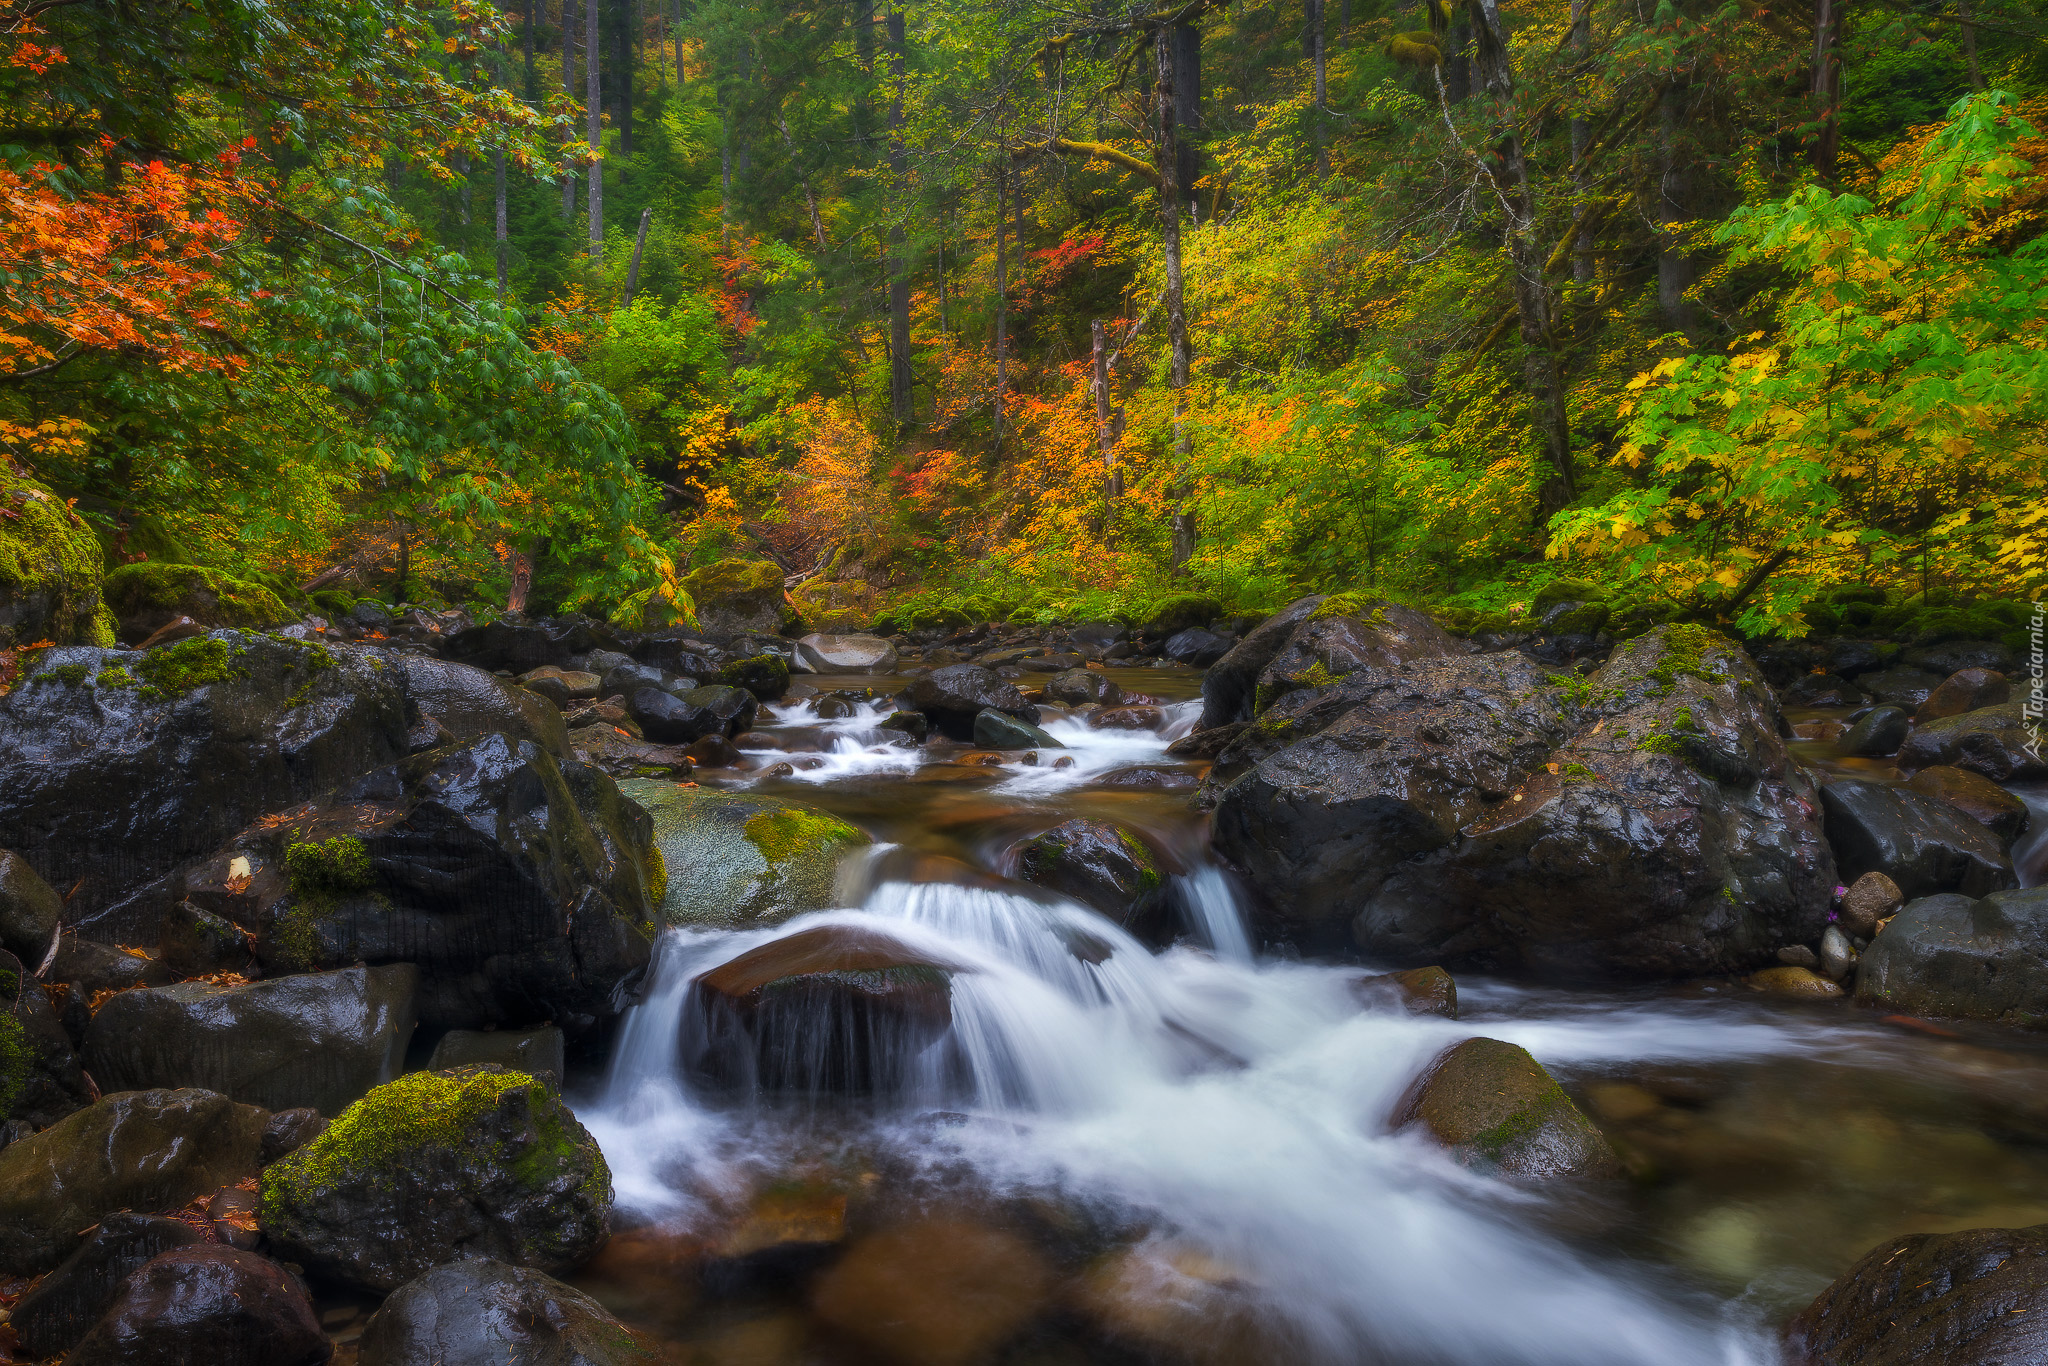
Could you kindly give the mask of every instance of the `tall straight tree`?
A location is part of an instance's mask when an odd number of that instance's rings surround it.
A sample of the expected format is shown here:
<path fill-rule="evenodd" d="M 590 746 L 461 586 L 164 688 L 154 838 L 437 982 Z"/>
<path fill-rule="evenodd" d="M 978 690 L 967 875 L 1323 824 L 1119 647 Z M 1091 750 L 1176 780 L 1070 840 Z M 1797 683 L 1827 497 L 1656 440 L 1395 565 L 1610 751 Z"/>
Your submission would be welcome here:
<path fill-rule="evenodd" d="M 904 218 L 909 209 L 907 153 L 904 141 L 905 23 L 902 11 L 892 5 L 886 16 L 892 83 L 889 117 L 889 163 L 895 200 L 889 231 L 888 288 L 890 319 L 891 381 L 892 412 L 896 422 L 906 424 L 912 420 L 912 371 L 910 359 L 910 285 Z"/>
<path fill-rule="evenodd" d="M 993 443 L 995 453 L 1000 456 L 1003 435 L 1004 399 L 1007 377 L 1007 279 L 1005 245 L 1005 194 L 1008 157 L 998 154 L 995 172 L 994 240 L 996 299 L 996 316 L 994 332 L 995 369 Z"/>
<path fill-rule="evenodd" d="M 1811 161 L 1815 172 L 1823 181 L 1832 182 L 1837 178 L 1840 139 L 1839 112 L 1841 74 L 1841 50 L 1846 0 L 1816 0 L 1814 15 L 1814 42 L 1810 85 L 1813 110 L 1817 128 L 1811 147 Z"/>
<path fill-rule="evenodd" d="M 1181 231 L 1182 190 L 1178 132 L 1175 53 L 1179 45 L 1171 28 L 1160 26 L 1151 35 L 1155 58 L 1154 96 L 1162 253 L 1165 271 L 1164 305 L 1166 310 L 1170 351 L 1168 384 L 1173 394 L 1174 449 L 1177 463 L 1184 467 L 1191 450 L 1186 420 L 1186 389 L 1191 373 L 1191 351 L 1185 313 Z M 1171 567 L 1178 572 L 1192 556 L 1197 542 L 1196 516 L 1186 501 L 1190 492 L 1178 468 L 1173 482 L 1172 545 Z"/>
<path fill-rule="evenodd" d="M 614 14 L 615 51 L 612 104 L 619 133 L 619 151 L 622 159 L 632 156 L 634 43 L 633 22 L 635 0 L 616 0 Z"/>
<path fill-rule="evenodd" d="M 603 160 L 599 153 L 602 147 L 601 0 L 585 0 L 586 135 L 593 155 L 589 165 L 588 204 L 588 255 L 595 260 L 601 258 L 603 245 L 603 214 L 602 210 Z"/>
<path fill-rule="evenodd" d="M 574 83 L 575 57 L 577 45 L 576 0 L 562 0 L 562 90 L 565 97 L 573 100 L 575 89 Z M 565 219 L 574 219 L 577 177 L 573 166 L 565 162 L 562 180 L 562 214 Z M 571 138 L 573 126 L 565 121 L 560 127 L 561 139 L 565 145 Z"/>

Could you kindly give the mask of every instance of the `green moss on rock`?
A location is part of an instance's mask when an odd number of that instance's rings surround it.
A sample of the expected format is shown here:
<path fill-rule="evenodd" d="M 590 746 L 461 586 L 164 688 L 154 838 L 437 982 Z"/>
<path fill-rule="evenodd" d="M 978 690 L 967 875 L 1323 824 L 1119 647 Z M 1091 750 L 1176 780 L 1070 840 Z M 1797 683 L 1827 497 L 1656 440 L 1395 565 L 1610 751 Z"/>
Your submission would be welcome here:
<path fill-rule="evenodd" d="M 291 621 L 293 613 L 275 592 L 265 586 L 201 566 L 147 561 L 119 567 L 107 575 L 103 591 L 107 603 L 121 620 L 183 615 L 210 627 L 269 628 Z"/>
<path fill-rule="evenodd" d="M 700 599 L 731 594 L 764 592 L 770 589 L 780 591 L 784 575 L 779 565 L 769 561 L 734 560 L 723 561 L 695 570 L 684 578 L 683 585 L 693 597 Z"/>
<path fill-rule="evenodd" d="M 233 662 L 240 652 L 225 641 L 211 637 L 197 637 L 143 653 L 133 672 L 141 683 L 141 695 L 145 701 L 159 701 L 177 698 L 201 687 L 232 680 L 243 675 Z"/>
<path fill-rule="evenodd" d="M 111 645 L 101 630 L 101 577 L 105 563 L 99 541 L 82 519 L 46 488 L 14 473 L 4 460 L 0 462 L 0 520 L 0 619 L 12 619 L 12 625 L 0 625 L 0 649 L 37 643 Z"/>
<path fill-rule="evenodd" d="M 15 1104 L 27 1087 L 34 1061 L 34 1052 L 28 1040 L 25 1028 L 11 1013 L 0 1013 L 0 1120 L 12 1118 Z M 0 996 L 12 999 L 14 992 L 0 990 Z"/>
<path fill-rule="evenodd" d="M 770 864 L 779 864 L 805 853 L 821 850 L 835 843 L 850 844 L 864 842 L 866 837 L 849 824 L 826 812 L 796 808 L 781 808 L 762 812 L 747 819 L 742 827 L 747 837 Z"/>

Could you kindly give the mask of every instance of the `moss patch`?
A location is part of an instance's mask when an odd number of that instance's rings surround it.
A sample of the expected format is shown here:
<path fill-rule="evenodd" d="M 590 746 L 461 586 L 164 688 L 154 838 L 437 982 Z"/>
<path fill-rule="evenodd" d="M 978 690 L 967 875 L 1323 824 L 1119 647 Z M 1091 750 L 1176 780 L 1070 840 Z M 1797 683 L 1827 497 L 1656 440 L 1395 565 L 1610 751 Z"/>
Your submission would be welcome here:
<path fill-rule="evenodd" d="M 106 601 L 123 618 L 143 612 L 175 612 L 212 626 L 263 628 L 289 621 L 293 613 L 271 589 L 203 566 L 146 561 L 119 567 L 107 575 L 103 589 Z"/>
<path fill-rule="evenodd" d="M 752 815 L 742 824 L 742 831 L 772 867 L 799 854 L 835 843 L 858 843 L 865 838 L 854 827 L 827 813 L 793 808 L 781 808 Z"/>
<path fill-rule="evenodd" d="M 24 1026 L 11 1014 L 0 1014 L 0 1121 L 13 1117 L 14 1106 L 27 1086 L 34 1059 Z"/>
<path fill-rule="evenodd" d="M 358 837 L 340 836 L 319 842 L 295 842 L 287 845 L 284 860 L 293 905 L 273 926 L 269 935 L 285 965 L 302 971 L 311 969 L 322 956 L 317 923 L 331 912 L 342 897 L 369 889 L 374 880 L 366 848 Z"/>
<path fill-rule="evenodd" d="M 65 664 L 34 674 L 29 681 L 33 683 L 49 683 L 72 687 L 83 686 L 90 675 L 90 670 L 83 664 Z"/>
<path fill-rule="evenodd" d="M 120 665 L 109 665 L 104 667 L 94 680 L 97 686 L 111 688 L 139 686 L 138 681 L 128 669 Z"/>
<path fill-rule="evenodd" d="M 209 637 L 196 637 L 145 652 L 133 671 L 142 683 L 141 696 L 146 701 L 162 701 L 182 696 L 198 688 L 243 677 L 232 661 L 241 653 L 222 640 Z"/>
<path fill-rule="evenodd" d="M 1692 677 L 1711 683 L 1723 681 L 1723 675 L 1709 668 L 1706 657 L 1710 650 L 1729 646 L 1726 638 L 1704 626 L 1680 623 L 1665 628 L 1661 638 L 1659 661 L 1645 674 L 1669 693 L 1680 677 Z"/>
<path fill-rule="evenodd" d="M 40 485 L 16 475 L 5 461 L 0 461 L 0 508 L 9 515 L 0 516 L 0 605 L 21 604 L 20 618 L 11 626 L 0 626 L 0 649 L 45 640 L 58 644 L 113 644 L 110 634 L 103 639 L 100 627 L 100 579 L 105 564 L 98 538 L 65 502 Z"/>
<path fill-rule="evenodd" d="M 692 597 L 697 599 L 732 594 L 765 592 L 771 589 L 780 591 L 783 579 L 781 567 L 768 561 L 726 560 L 694 571 L 682 581 Z"/>
<path fill-rule="evenodd" d="M 1131 832 L 1118 828 L 1118 839 L 1125 851 L 1138 866 L 1140 887 L 1147 892 L 1155 891 L 1163 882 L 1162 874 L 1149 848 Z"/>

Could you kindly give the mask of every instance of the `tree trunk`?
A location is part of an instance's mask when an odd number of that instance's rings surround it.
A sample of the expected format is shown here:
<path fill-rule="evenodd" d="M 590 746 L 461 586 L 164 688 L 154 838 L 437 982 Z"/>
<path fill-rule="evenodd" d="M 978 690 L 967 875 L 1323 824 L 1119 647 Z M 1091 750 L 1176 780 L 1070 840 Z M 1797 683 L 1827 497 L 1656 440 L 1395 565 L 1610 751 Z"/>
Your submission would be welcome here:
<path fill-rule="evenodd" d="M 806 175 L 799 169 L 798 177 L 816 242 L 821 254 L 830 250 L 816 197 Z M 778 122 L 784 143 L 793 165 L 797 164 L 797 151 L 786 118 L 778 112 Z"/>
<path fill-rule="evenodd" d="M 995 176 L 995 208 L 994 217 L 997 306 L 995 329 L 994 451 L 1000 457 L 1002 439 L 1007 358 L 1007 282 L 1005 244 L 1005 197 L 1007 164 L 1006 159 L 998 159 Z"/>
<path fill-rule="evenodd" d="M 1313 101 L 1311 115 L 1313 123 L 1316 173 L 1319 178 L 1327 178 L 1330 173 L 1325 112 L 1327 107 L 1327 65 L 1325 47 L 1325 0 L 1309 0 L 1311 15 L 1311 39 L 1313 70 Z"/>
<path fill-rule="evenodd" d="M 653 210 L 652 205 L 644 208 L 637 231 L 634 248 L 630 260 L 623 301 L 629 307 L 637 289 L 640 266 Z"/>
<path fill-rule="evenodd" d="M 938 304 L 938 320 L 941 337 L 949 335 L 948 310 L 948 292 L 944 245 L 945 220 L 942 203 L 941 207 L 935 269 Z"/>
<path fill-rule="evenodd" d="M 1594 262 L 1590 235 L 1577 231 L 1590 210 L 1584 201 L 1590 182 L 1582 164 L 1589 149 L 1590 131 L 1588 121 L 1582 114 L 1574 113 L 1569 124 L 1574 192 L 1578 201 L 1573 208 L 1572 219 L 1576 233 L 1572 258 L 1572 275 L 1575 282 L 1585 284 L 1592 283 Z M 1590 13 L 1593 0 L 1571 0 L 1571 36 L 1580 76 L 1590 58 Z"/>
<path fill-rule="evenodd" d="M 507 299 L 509 278 L 508 190 L 505 152 L 502 146 L 494 149 L 495 249 L 498 301 L 502 306 Z"/>
<path fill-rule="evenodd" d="M 907 154 L 904 142 L 905 20 L 901 10 L 892 6 L 886 17 L 892 87 L 889 115 L 889 164 L 896 202 L 889 231 L 888 287 L 891 347 L 891 392 L 893 417 L 900 425 L 911 423 L 913 415 L 912 371 L 910 355 L 910 283 L 908 271 L 906 233 L 902 220 L 907 211 Z"/>
<path fill-rule="evenodd" d="M 1825 182 L 1832 183 L 1837 179 L 1839 151 L 1839 98 L 1841 71 L 1840 48 L 1845 0 L 1816 0 L 1814 53 L 1811 80 L 1812 103 L 1818 128 L 1811 150 L 1812 163 L 1817 176 Z"/>
<path fill-rule="evenodd" d="M 1343 50 L 1348 40 L 1348 31 L 1352 21 L 1352 0 L 1341 0 L 1335 45 L 1339 51 Z"/>
<path fill-rule="evenodd" d="M 1197 195 L 1196 188 L 1202 173 L 1201 137 L 1206 126 L 1201 110 L 1202 84 L 1202 51 L 1200 30 L 1194 25 L 1183 23 L 1173 27 L 1174 96 L 1177 150 L 1176 171 L 1181 200 L 1187 206 L 1191 220 L 1195 217 Z"/>
<path fill-rule="evenodd" d="M 722 117 L 722 133 L 720 151 L 721 202 L 720 207 L 721 249 L 729 251 L 731 244 L 730 224 L 731 216 L 730 212 L 733 172 L 730 138 L 730 122 L 729 117 Z"/>
<path fill-rule="evenodd" d="M 1092 387 L 1095 404 L 1097 437 L 1104 475 L 1105 531 L 1113 514 L 1113 506 L 1122 494 L 1122 479 L 1115 460 L 1115 440 L 1111 430 L 1109 383 L 1105 324 L 1098 318 L 1091 325 L 1091 353 Z"/>
<path fill-rule="evenodd" d="M 852 133 L 857 158 L 865 164 L 865 153 L 872 136 L 873 119 L 870 88 L 874 69 L 874 0 L 855 0 L 853 25 L 857 59 L 863 79 L 858 85 L 852 109 L 853 124 Z"/>
<path fill-rule="evenodd" d="M 594 154 L 599 150 L 602 142 L 601 17 L 601 0 L 585 0 L 586 137 Z M 588 255 L 594 260 L 601 259 L 603 240 L 602 194 L 603 186 L 603 163 L 601 157 L 592 160 L 589 168 L 588 201 Z"/>
<path fill-rule="evenodd" d="M 1191 357 L 1185 316 L 1180 224 L 1182 188 L 1180 184 L 1175 50 L 1179 45 L 1168 31 L 1155 33 L 1157 150 L 1160 173 L 1160 210 L 1162 251 L 1165 269 L 1165 298 L 1170 348 L 1169 385 L 1174 395 L 1173 425 L 1176 468 L 1172 490 L 1172 571 L 1180 573 L 1195 550 L 1197 532 L 1194 514 L 1186 504 L 1190 491 L 1184 475 L 1191 447 L 1185 417 L 1185 389 L 1190 379 Z"/>
<path fill-rule="evenodd" d="M 531 102 L 538 98 L 537 80 L 535 72 L 535 10 L 540 0 L 526 0 L 524 20 L 524 54 L 525 82 L 523 88 L 524 97 Z"/>
<path fill-rule="evenodd" d="M 573 99 L 575 90 L 574 81 L 575 57 L 577 44 L 576 0 L 562 0 L 562 88 L 564 95 Z M 565 219 L 574 219 L 577 179 L 573 170 L 565 165 L 562 181 L 562 214 Z M 566 144 L 571 138 L 571 126 L 565 123 L 560 126 L 562 140 Z"/>
<path fill-rule="evenodd" d="M 1681 79 L 1670 82 L 1659 99 L 1659 147 L 1660 169 L 1658 202 L 1656 207 L 1658 298 L 1667 326 L 1691 335 L 1693 324 L 1692 309 L 1684 293 L 1693 281 L 1693 264 L 1681 249 L 1674 228 L 1684 221 L 1690 186 L 1689 166 L 1679 143 L 1687 84 Z"/>
<path fill-rule="evenodd" d="M 1961 37 L 1967 63 L 1971 88 L 1981 92 L 1986 88 L 1980 65 L 1976 40 L 1976 30 L 1972 19 L 1969 0 L 1957 0 L 1957 13 L 1961 26 Z"/>
<path fill-rule="evenodd" d="M 514 551 L 511 560 L 511 581 L 507 604 L 508 612 L 524 613 L 531 588 L 533 566 L 531 557 L 522 551 Z"/>
<path fill-rule="evenodd" d="M 1495 178 L 1505 202 L 1506 236 L 1524 355 L 1524 382 L 1535 410 L 1535 423 L 1554 476 L 1540 490 L 1539 506 L 1546 517 L 1576 498 L 1561 369 L 1555 347 L 1550 293 L 1542 277 L 1545 255 L 1534 237 L 1534 197 L 1528 163 L 1517 126 L 1516 93 L 1507 38 L 1496 0 L 1477 0 L 1474 30 L 1474 70 L 1483 89 L 1497 101 L 1504 122 L 1495 151 Z"/>
<path fill-rule="evenodd" d="M 633 27 L 634 0 L 618 0 L 616 25 L 616 63 L 613 83 L 617 125 L 620 135 L 620 149 L 622 161 L 632 155 L 634 42 Z"/>

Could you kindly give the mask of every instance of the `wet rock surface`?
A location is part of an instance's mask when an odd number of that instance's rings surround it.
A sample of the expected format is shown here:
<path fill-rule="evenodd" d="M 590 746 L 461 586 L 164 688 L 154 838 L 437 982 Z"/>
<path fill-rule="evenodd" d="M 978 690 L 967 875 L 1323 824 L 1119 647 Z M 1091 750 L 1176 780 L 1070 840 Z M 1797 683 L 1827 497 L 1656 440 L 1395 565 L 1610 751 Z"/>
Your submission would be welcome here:
<path fill-rule="evenodd" d="M 33 966 L 39 965 L 53 941 L 63 914 L 63 902 L 25 858 L 11 851 L 0 848 L 0 948 Z"/>
<path fill-rule="evenodd" d="M 1912 1014 L 1972 1017 L 2037 1028 L 2048 1024 L 2048 887 L 1997 892 L 1981 899 L 1950 893 L 1911 900 L 1862 956 L 1855 987 L 1859 998 Z"/>
<path fill-rule="evenodd" d="M 800 671 L 816 674 L 885 674 L 894 671 L 898 663 L 898 653 L 894 645 L 884 637 L 861 634 L 814 634 L 795 641 L 794 654 L 796 666 Z"/>
<path fill-rule="evenodd" d="M 1157 855 L 1134 830 L 1106 822 L 1077 817 L 1023 843 L 1015 851 L 1019 878 L 1080 902 L 1141 937 L 1154 938 L 1169 928 L 1161 914 L 1165 875 Z"/>
<path fill-rule="evenodd" d="M 1555 1080 L 1525 1049 L 1484 1037 L 1465 1040 L 1439 1055 L 1396 1112 L 1395 1127 L 1419 1125 L 1463 1164 L 1498 1170 L 1518 1178 L 1601 1177 L 1619 1175 L 1619 1162 L 1607 1141 L 1573 1104 Z"/>
<path fill-rule="evenodd" d="M 1988 1366 L 2048 1359 L 2048 1226 L 2012 1229 L 1976 1229 L 1953 1233 L 1905 1235 L 1872 1249 L 1792 1321 L 1786 1332 L 1786 1355 L 1793 1366 Z"/>
<path fill-rule="evenodd" d="M 1986 827 L 2009 847 L 2030 826 L 2031 816 L 2026 803 L 2011 792 L 1979 774 L 1947 766 L 1936 766 L 1916 772 L 1906 785 L 1912 790 L 1954 807 Z"/>
<path fill-rule="evenodd" d="M 517 675 L 548 665 L 564 666 L 573 656 L 581 656 L 598 649 L 617 650 L 621 644 L 615 632 L 604 625 L 573 614 L 552 618 L 532 620 L 508 613 L 496 621 L 459 630 L 446 640 L 444 648 L 447 659 L 491 672 L 503 669 Z"/>
<path fill-rule="evenodd" d="M 2003 842 L 1982 824 L 1950 804 L 1911 789 L 1865 781 L 1840 781 L 1825 784 L 1820 791 L 1827 836 L 1842 876 L 1849 881 L 1873 871 L 1886 873 L 1908 898 L 1944 891 L 1958 891 L 1977 896 L 2016 884 Z"/>
<path fill-rule="evenodd" d="M 526 1074 L 483 1066 L 446 1073 L 414 1073 L 374 1091 L 338 1116 L 319 1137 L 263 1171 L 261 1225 L 283 1254 L 317 1273 L 347 1284 L 387 1292 L 444 1263 L 464 1257 L 489 1257 L 550 1272 L 567 1272 L 589 1259 L 608 1235 L 613 1195 L 609 1170 L 594 1140 L 546 1084 Z"/>
<path fill-rule="evenodd" d="M 712 929 L 775 925 L 796 915 L 835 904 L 835 882 L 841 856 L 869 841 L 861 831 L 825 811 L 773 797 L 728 793 L 655 781 L 630 781 L 620 790 L 648 813 L 665 872 L 665 894 L 658 908 L 662 923 Z"/>
<path fill-rule="evenodd" d="M 654 1359 L 629 1330 L 590 1297 L 538 1271 L 487 1258 L 473 1258 L 438 1267 L 405 1284 L 386 1300 L 363 1330 L 358 1359 L 360 1366 L 634 1366 Z"/>
<path fill-rule="evenodd" d="M 227 1366 L 319 1366 L 333 1356 L 333 1345 L 319 1325 L 306 1289 L 281 1267 L 251 1252 L 219 1246 L 195 1246 L 161 1253 L 126 1279 L 106 1313 L 65 1359 L 69 1366 L 184 1366 L 197 1360 Z"/>
<path fill-rule="evenodd" d="M 414 1026 L 418 970 L 412 963 L 304 974 L 232 987 L 197 981 L 117 994 L 94 1015 L 85 1040 L 84 1061 L 96 1080 L 108 1090 L 197 1087 L 273 1111 L 308 1107 L 331 1115 L 400 1073 Z"/>
<path fill-rule="evenodd" d="M 419 712 L 432 717 L 457 741 L 472 741 L 494 732 L 516 741 L 532 741 L 560 759 L 568 756 L 567 732 L 559 706 L 525 688 L 512 685 L 479 667 L 415 654 L 391 655 L 391 664 L 403 671 L 408 697 Z"/>
<path fill-rule="evenodd" d="M 94 1326 L 113 1302 L 129 1275 L 162 1252 L 203 1243 L 205 1235 L 188 1222 L 159 1216 L 123 1212 L 106 1215 L 81 1246 L 16 1302 L 9 1320 L 31 1358 L 55 1357 L 66 1351 Z"/>
<path fill-rule="evenodd" d="M 943 667 L 913 681 L 906 694 L 911 708 L 924 714 L 934 728 L 950 738 L 964 743 L 973 741 L 976 719 L 983 710 L 992 710 L 1034 725 L 1039 718 L 1038 709 L 1026 700 L 1020 690 L 988 668 L 975 664 L 956 664 Z"/>
<path fill-rule="evenodd" d="M 750 728 L 758 711 L 758 700 L 745 689 L 715 683 L 678 694 L 656 688 L 638 688 L 627 697 L 626 709 L 647 739 L 665 744 L 685 745 L 705 737 L 729 737 Z"/>
<path fill-rule="evenodd" d="M 2013 701 L 1920 724 L 1899 751 L 1896 761 L 1901 772 L 1909 776 L 1927 767 L 1945 765 L 1972 771 L 2002 784 L 2048 781 L 2048 748 L 2036 745 L 2036 734 L 2029 726 L 2022 701 Z"/>

